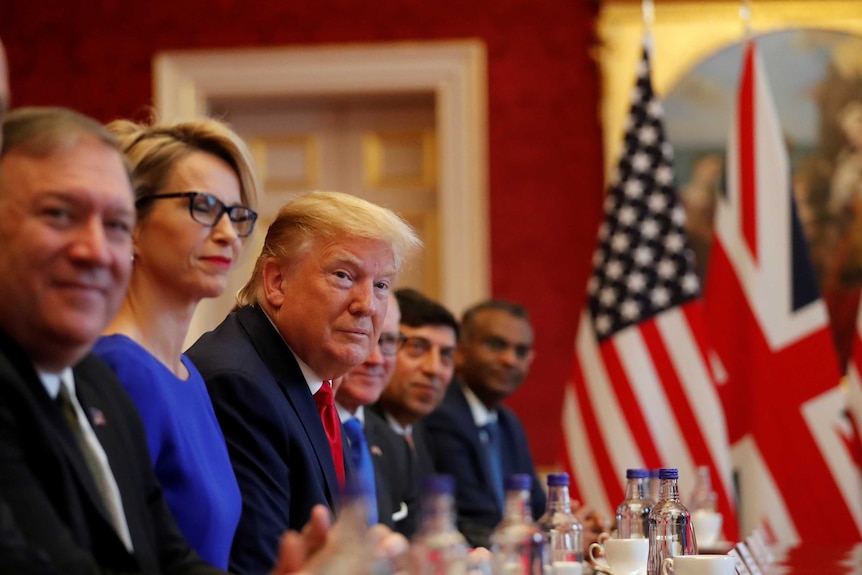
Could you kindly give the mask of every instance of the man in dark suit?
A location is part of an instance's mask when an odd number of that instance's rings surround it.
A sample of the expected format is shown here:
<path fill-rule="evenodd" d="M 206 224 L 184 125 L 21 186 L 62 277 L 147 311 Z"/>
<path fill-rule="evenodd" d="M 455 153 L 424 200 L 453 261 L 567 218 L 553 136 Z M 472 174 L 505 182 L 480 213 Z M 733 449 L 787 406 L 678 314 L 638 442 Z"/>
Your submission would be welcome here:
<path fill-rule="evenodd" d="M 0 314 L 0 491 L 8 508 L 0 515 L 3 530 L 12 532 L 0 548 L 14 542 L 15 552 L 40 558 L 32 566 L 69 574 L 116 572 L 133 573 L 222 573 L 199 559 L 179 533 L 166 506 L 150 464 L 145 436 L 136 409 L 111 371 L 88 352 L 118 308 L 130 274 L 135 211 L 129 173 L 112 137 L 98 122 L 64 109 L 19 109 L 3 122 L 3 145 L 0 151 Z M 3 569 L 14 557 L 4 552 Z"/>
<path fill-rule="evenodd" d="M 456 502 L 459 529 L 473 546 L 488 546 L 490 534 L 502 518 L 503 506 L 503 477 L 516 473 L 526 473 L 532 476 L 532 512 L 535 519 L 545 512 L 546 495 L 535 471 L 525 432 L 516 415 L 500 403 L 518 388 L 525 377 L 533 357 L 533 333 L 526 310 L 521 306 L 498 300 L 491 300 L 473 307 L 465 312 L 461 325 L 461 336 L 455 357 L 456 376 L 439 408 L 425 419 L 435 468 L 439 472 L 451 474 L 456 478 Z"/>
<path fill-rule="evenodd" d="M 363 458 L 367 456 L 373 466 L 374 483 L 371 487 L 376 504 L 375 520 L 410 538 L 417 528 L 419 519 L 417 479 L 414 459 L 404 438 L 394 432 L 378 414 L 364 407 L 376 401 L 388 383 L 395 366 L 395 360 L 402 336 L 399 331 L 400 312 L 396 298 L 391 296 L 376 349 L 364 363 L 352 369 L 341 379 L 336 394 L 336 405 L 348 436 L 350 449 L 354 457 L 354 466 L 359 474 Z M 355 434 L 360 432 L 364 434 L 353 439 L 349 422 L 352 418 L 360 422 Z"/>
<path fill-rule="evenodd" d="M 413 449 L 417 464 L 418 479 L 435 472 L 426 434 L 422 420 L 440 404 L 453 377 L 455 353 L 459 330 L 457 321 L 450 311 L 442 305 L 414 289 L 405 288 L 395 291 L 401 313 L 400 330 L 404 338 L 398 352 L 392 377 L 372 409 L 382 416 L 395 432 L 405 437 Z"/>
<path fill-rule="evenodd" d="M 341 485 L 351 474 L 351 464 L 345 456 L 341 427 L 332 397 L 331 382 L 365 360 L 376 348 L 391 289 L 402 263 L 420 244 L 411 228 L 392 212 L 350 195 L 331 192 L 313 192 L 285 204 L 270 227 L 251 278 L 238 295 L 240 307 L 187 351 L 205 380 L 226 441 L 243 500 L 243 511 L 231 551 L 230 568 L 247 573 L 263 573 L 273 562 L 281 533 L 288 528 L 301 529 L 315 503 L 327 505 L 334 514 L 339 510 Z"/>

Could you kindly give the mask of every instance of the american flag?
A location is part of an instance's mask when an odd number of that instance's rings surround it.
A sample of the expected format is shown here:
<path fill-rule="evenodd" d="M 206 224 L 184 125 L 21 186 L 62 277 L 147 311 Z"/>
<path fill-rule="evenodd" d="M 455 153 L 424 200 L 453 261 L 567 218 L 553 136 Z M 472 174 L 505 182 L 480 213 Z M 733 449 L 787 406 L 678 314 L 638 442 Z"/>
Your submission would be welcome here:
<path fill-rule="evenodd" d="M 746 47 L 736 109 L 730 130 L 727 158 L 727 191 L 718 201 L 705 297 L 710 338 L 726 376 L 722 390 L 739 489 L 741 527 L 745 533 L 762 527 L 777 543 L 858 541 L 862 535 L 862 486 L 849 446 L 838 362 L 829 331 L 826 308 L 820 296 L 792 194 L 789 162 L 771 93 L 753 40 Z"/>
<path fill-rule="evenodd" d="M 573 475 L 575 496 L 600 511 L 611 515 L 623 498 L 626 468 L 676 466 L 680 471 L 682 497 L 691 493 L 698 465 L 709 466 L 719 497 L 719 508 L 725 515 L 725 536 L 736 537 L 736 525 L 730 479 L 730 460 L 723 412 L 707 359 L 699 297 L 700 290 L 692 253 L 684 230 L 685 214 L 674 187 L 671 148 L 665 137 L 662 106 L 653 91 L 650 74 L 649 43 L 646 39 L 626 128 L 623 151 L 606 200 L 588 290 L 588 302 L 579 322 L 574 370 L 565 394 L 563 418 L 567 463 Z"/>

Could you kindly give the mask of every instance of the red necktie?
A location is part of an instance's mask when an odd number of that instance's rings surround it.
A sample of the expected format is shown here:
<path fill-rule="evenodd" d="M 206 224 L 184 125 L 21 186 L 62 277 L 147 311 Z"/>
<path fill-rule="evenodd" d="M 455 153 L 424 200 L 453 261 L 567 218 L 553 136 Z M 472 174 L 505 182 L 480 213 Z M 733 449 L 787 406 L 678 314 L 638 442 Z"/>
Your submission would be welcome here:
<path fill-rule="evenodd" d="M 330 382 L 324 381 L 321 387 L 314 396 L 315 402 L 325 431 L 329 442 L 329 445 L 339 482 L 340 487 L 344 488 L 345 478 L 343 451 L 340 429 L 340 422 L 338 414 L 334 404 L 334 398 L 332 388 Z"/>

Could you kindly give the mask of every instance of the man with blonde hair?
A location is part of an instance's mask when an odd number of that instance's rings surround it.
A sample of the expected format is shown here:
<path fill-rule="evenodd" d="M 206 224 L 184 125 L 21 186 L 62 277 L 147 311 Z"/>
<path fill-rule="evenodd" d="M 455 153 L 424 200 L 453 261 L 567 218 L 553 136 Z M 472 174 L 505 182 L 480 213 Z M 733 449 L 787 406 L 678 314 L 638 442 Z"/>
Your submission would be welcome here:
<path fill-rule="evenodd" d="M 313 192 L 285 204 L 270 227 L 251 277 L 238 296 L 239 308 L 193 346 L 187 353 L 203 375 L 226 440 L 242 496 L 243 512 L 231 551 L 231 569 L 245 573 L 265 573 L 273 563 L 280 534 L 288 528 L 301 529 L 315 504 L 326 504 L 335 514 L 340 507 L 340 490 L 353 473 L 341 440 L 341 429 L 330 383 L 367 359 L 378 343 L 390 293 L 398 271 L 421 245 L 413 230 L 393 212 L 350 195 L 334 192 Z"/>

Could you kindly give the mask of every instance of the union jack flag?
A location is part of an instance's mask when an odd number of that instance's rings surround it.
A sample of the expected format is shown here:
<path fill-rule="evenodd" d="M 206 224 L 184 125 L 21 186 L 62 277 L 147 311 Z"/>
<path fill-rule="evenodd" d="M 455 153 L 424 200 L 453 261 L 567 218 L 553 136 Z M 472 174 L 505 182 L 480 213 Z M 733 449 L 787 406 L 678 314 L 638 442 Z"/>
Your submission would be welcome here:
<path fill-rule="evenodd" d="M 725 536 L 735 538 L 737 533 L 731 485 L 731 469 L 724 414 L 707 359 L 699 294 L 700 288 L 684 228 L 686 217 L 673 183 L 672 149 L 665 136 L 662 107 L 653 90 L 650 73 L 650 39 L 646 39 L 631 104 L 622 154 L 605 203 L 605 219 L 601 225 L 588 290 L 588 303 L 580 318 L 572 379 L 565 392 L 563 420 L 567 464 L 572 473 L 574 495 L 608 516 L 623 499 L 626 468 L 678 467 L 683 497 L 692 491 L 698 465 L 708 465 L 719 496 L 719 508 L 725 515 Z"/>
<path fill-rule="evenodd" d="M 789 162 L 771 93 L 753 40 L 746 47 L 736 109 L 730 131 L 727 158 L 727 191 L 718 200 L 713 244 L 710 256 L 704 301 L 709 335 L 725 377 L 721 387 L 740 495 L 739 513 L 743 532 L 763 527 L 775 542 L 789 545 L 801 541 L 858 541 L 862 535 L 862 489 L 847 441 L 838 362 L 828 328 L 827 310 L 820 296 L 792 194 Z"/>

